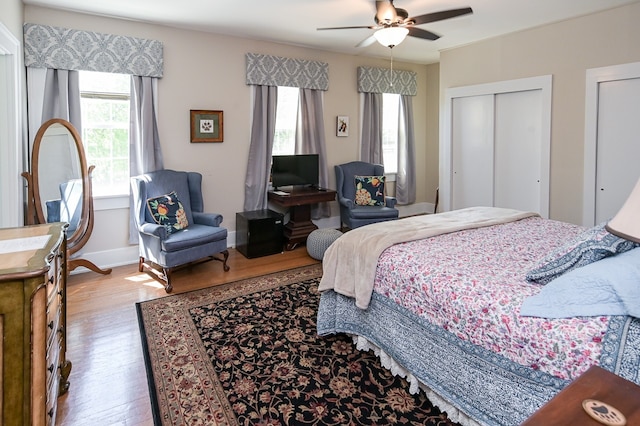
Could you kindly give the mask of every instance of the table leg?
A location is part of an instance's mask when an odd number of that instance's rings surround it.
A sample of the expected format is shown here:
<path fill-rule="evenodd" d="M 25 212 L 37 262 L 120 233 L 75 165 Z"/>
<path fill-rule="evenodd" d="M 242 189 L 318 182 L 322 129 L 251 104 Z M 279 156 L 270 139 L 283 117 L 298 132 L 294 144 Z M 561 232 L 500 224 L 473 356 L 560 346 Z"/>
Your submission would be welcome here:
<path fill-rule="evenodd" d="M 290 221 L 284 226 L 285 248 L 287 250 L 293 250 L 299 243 L 305 243 L 309 234 L 318 227 L 311 221 L 311 205 L 298 205 L 290 207 Z"/>

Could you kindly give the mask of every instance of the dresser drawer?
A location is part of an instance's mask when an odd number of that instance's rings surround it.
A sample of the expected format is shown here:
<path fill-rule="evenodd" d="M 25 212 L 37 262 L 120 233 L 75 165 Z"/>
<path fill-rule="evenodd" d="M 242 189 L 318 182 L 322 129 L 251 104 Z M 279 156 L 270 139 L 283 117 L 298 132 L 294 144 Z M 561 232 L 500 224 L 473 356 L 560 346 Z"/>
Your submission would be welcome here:
<path fill-rule="evenodd" d="M 51 401 L 55 401 L 58 396 L 58 391 L 60 374 L 59 370 L 60 360 L 59 344 L 61 343 L 60 339 L 56 339 L 57 346 L 54 346 L 52 351 L 47 353 L 46 367 L 46 374 L 47 404 Z"/>
<path fill-rule="evenodd" d="M 50 302 L 50 303 L 47 307 L 47 312 L 46 316 L 47 326 L 46 330 L 47 334 L 47 340 L 46 338 L 47 346 L 47 352 L 51 347 L 53 343 L 57 344 L 59 347 L 59 343 L 55 343 L 59 340 L 59 336 L 61 332 L 62 323 L 61 319 L 62 315 L 62 311 L 59 297 L 54 297 Z"/>

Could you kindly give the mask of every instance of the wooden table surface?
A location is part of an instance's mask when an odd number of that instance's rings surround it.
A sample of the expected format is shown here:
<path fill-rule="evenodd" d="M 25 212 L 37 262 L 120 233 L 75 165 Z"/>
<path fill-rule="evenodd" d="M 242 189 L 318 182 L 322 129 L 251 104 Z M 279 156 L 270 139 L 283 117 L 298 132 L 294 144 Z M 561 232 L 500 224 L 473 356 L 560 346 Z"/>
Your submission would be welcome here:
<path fill-rule="evenodd" d="M 529 426 L 538 425 L 543 426 L 566 426 L 570 425 L 591 426 L 602 426 L 603 424 L 590 417 L 583 409 L 582 402 L 586 399 L 593 399 L 606 403 L 620 411 L 626 417 L 628 426 L 640 425 L 640 386 L 633 383 L 597 366 L 592 366 L 581 376 L 570 384 L 522 424 Z"/>

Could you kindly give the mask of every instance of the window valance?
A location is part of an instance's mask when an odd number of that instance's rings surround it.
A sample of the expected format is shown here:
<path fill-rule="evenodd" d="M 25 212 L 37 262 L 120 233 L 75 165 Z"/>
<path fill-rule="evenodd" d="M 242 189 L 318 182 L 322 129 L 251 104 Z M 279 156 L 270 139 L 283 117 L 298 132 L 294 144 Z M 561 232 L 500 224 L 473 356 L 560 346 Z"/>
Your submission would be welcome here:
<path fill-rule="evenodd" d="M 368 67 L 358 67 L 357 71 L 358 83 L 358 92 L 373 93 L 391 93 L 414 96 L 417 94 L 417 88 L 416 73 L 411 71 L 395 70 L 391 73 L 391 69 Z M 392 77 L 393 84 L 390 84 L 390 77 Z"/>
<path fill-rule="evenodd" d="M 304 88 L 320 90 L 324 91 L 328 90 L 328 64 L 324 62 L 287 58 L 260 54 L 246 53 L 247 62 L 246 85 L 284 86 Z"/>
<path fill-rule="evenodd" d="M 25 62 L 26 67 L 95 71 L 129 74 L 140 76 L 163 77 L 163 45 L 161 41 L 62 28 L 26 23 L 24 27 L 24 40 Z"/>

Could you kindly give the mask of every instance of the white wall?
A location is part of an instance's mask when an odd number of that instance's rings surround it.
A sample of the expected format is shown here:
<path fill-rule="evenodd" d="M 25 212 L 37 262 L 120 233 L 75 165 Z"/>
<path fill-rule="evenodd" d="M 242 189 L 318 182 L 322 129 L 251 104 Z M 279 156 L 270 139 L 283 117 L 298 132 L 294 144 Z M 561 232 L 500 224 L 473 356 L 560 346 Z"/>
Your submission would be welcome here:
<path fill-rule="evenodd" d="M 551 150 L 551 183 L 550 218 L 581 224 L 582 220 L 585 96 L 585 78 L 587 69 L 597 67 L 640 61 L 640 2 L 630 5 L 488 40 L 441 53 L 440 70 L 441 105 L 444 105 L 444 89 L 449 88 L 551 74 L 553 76 Z"/>
<path fill-rule="evenodd" d="M 18 40 L 22 40 L 23 9 L 23 5 L 21 0 L 2 0 L 0 3 L 0 20 L 7 28 Z"/>
<path fill-rule="evenodd" d="M 244 182 L 250 138 L 250 91 L 245 82 L 245 54 L 249 52 L 322 61 L 329 63 L 330 86 L 325 95 L 325 128 L 330 181 L 330 187 L 336 186 L 333 165 L 357 159 L 359 142 L 359 96 L 356 90 L 356 70 L 358 66 L 389 67 L 388 61 L 308 49 L 292 46 L 186 30 L 130 21 L 98 17 L 25 5 L 25 22 L 160 40 L 164 45 L 164 76 L 159 83 L 160 99 L 159 113 L 160 123 L 160 136 L 166 168 L 198 171 L 204 174 L 203 185 L 206 210 L 223 213 L 225 225 L 231 233 L 235 230 L 235 213 L 242 210 L 244 198 Z M 427 170 L 427 156 L 431 165 L 437 156 L 437 136 L 427 132 L 427 106 L 437 103 L 437 91 L 427 93 L 427 87 L 434 91 L 433 81 L 427 82 L 428 67 L 422 65 L 398 63 L 396 68 L 417 72 L 418 94 L 414 99 L 415 134 L 417 147 L 416 162 L 420 168 L 417 177 L 417 205 L 424 211 L 426 202 L 433 202 L 438 167 Z M 137 261 L 136 251 L 127 250 L 127 209 L 97 210 L 93 235 L 82 251 L 100 266 L 112 266 L 118 263 L 115 259 L 124 251 L 131 262 Z M 224 110 L 224 142 L 190 144 L 189 139 L 189 109 Z M 338 114 L 350 116 L 351 130 L 348 137 L 335 137 L 335 119 Z M 333 202 L 332 213 L 335 221 L 338 214 L 337 204 Z M 432 146 L 436 146 L 436 155 L 432 154 Z"/>

